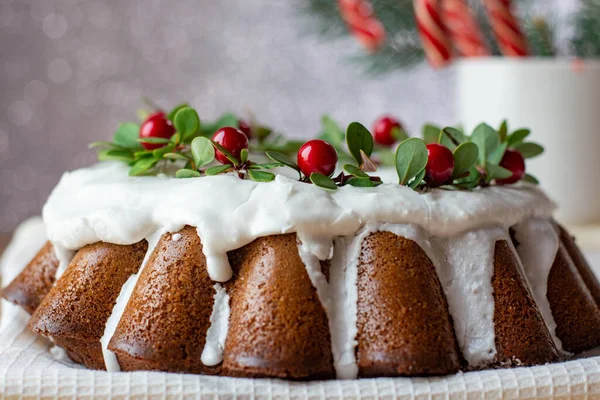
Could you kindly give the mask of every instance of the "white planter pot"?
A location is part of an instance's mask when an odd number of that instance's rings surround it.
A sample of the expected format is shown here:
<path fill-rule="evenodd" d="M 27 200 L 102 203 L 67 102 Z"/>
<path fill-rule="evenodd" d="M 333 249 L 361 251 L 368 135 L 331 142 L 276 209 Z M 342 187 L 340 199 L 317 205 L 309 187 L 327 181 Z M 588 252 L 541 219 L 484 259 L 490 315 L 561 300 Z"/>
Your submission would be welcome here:
<path fill-rule="evenodd" d="M 482 122 L 487 122 L 497 127 L 503 119 L 508 119 L 510 131 L 524 126 L 532 130 L 531 139 L 543 145 L 546 150 L 544 154 L 527 162 L 528 171 L 540 179 L 541 185 L 559 205 L 557 220 L 570 224 L 589 224 L 600 223 L 600 61 L 585 61 L 577 64 L 570 60 L 483 58 L 463 61 L 457 64 L 458 117 L 468 130 Z"/>

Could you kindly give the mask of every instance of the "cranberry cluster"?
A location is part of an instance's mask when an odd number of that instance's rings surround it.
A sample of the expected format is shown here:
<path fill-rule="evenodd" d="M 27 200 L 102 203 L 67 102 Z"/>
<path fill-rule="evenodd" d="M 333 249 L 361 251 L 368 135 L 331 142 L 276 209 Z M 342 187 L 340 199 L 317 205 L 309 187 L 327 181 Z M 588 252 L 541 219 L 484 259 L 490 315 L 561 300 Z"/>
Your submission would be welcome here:
<path fill-rule="evenodd" d="M 326 141 L 315 139 L 307 142 L 301 146 L 297 154 L 297 165 L 301 172 L 308 178 L 315 172 L 329 177 L 334 173 L 338 160 L 338 155 L 334 147 Z M 439 186 L 449 182 L 454 170 L 454 156 L 450 149 L 440 144 L 435 143 L 427 145 L 428 157 L 425 175 L 425 179 L 430 186 Z M 212 135 L 212 139 L 239 160 L 242 150 L 248 149 L 251 135 L 251 126 L 243 120 L 239 120 L 239 128 L 225 127 L 219 129 Z M 155 138 L 170 139 L 175 132 L 175 128 L 164 112 L 159 111 L 150 115 L 141 126 L 139 134 L 140 138 Z M 397 119 L 387 115 L 380 118 L 374 123 L 373 130 L 375 142 L 382 146 L 390 147 L 399 139 L 394 132 L 398 130 L 402 131 L 403 127 Z M 507 149 L 499 165 L 513 173 L 511 177 L 497 180 L 497 184 L 503 185 L 517 182 L 525 176 L 525 164 L 523 155 L 514 149 Z M 232 163 L 221 151 L 217 150 L 214 157 L 222 164 Z M 142 143 L 145 149 L 153 150 L 166 145 L 161 143 Z"/>

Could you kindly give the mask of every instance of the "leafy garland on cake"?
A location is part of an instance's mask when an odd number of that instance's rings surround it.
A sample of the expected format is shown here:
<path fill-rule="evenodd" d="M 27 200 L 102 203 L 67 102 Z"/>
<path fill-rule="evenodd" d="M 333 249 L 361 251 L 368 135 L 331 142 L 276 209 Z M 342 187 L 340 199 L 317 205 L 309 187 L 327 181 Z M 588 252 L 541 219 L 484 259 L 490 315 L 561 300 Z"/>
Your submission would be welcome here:
<path fill-rule="evenodd" d="M 187 104 L 181 104 L 168 113 L 158 111 L 150 115 L 144 114 L 141 126 L 131 121 L 121 124 L 110 142 L 93 142 L 89 148 L 98 148 L 98 158 L 102 161 L 110 160 L 125 162 L 130 166 L 129 175 L 134 176 L 167 173 L 166 165 L 173 164 L 181 167 L 175 173 L 176 178 L 188 178 L 233 173 L 242 178 L 266 183 L 275 179 L 274 168 L 286 167 L 296 170 L 299 180 L 330 190 L 336 190 L 339 186 L 374 187 L 382 183 L 380 178 L 371 174 L 381 165 L 395 166 L 399 177 L 399 184 L 420 190 L 435 187 L 450 190 L 469 190 L 494 184 L 499 185 L 510 184 L 521 180 L 538 184 L 537 179 L 526 173 L 524 159 L 538 156 L 544 151 L 541 145 L 525 140 L 531 131 L 523 128 L 510 133 L 505 120 L 497 130 L 484 123 L 477 126 L 469 136 L 459 127 L 439 127 L 428 124 L 423 127 L 422 138 L 409 138 L 398 121 L 388 116 L 380 118 L 374 126 L 375 137 L 360 122 L 351 122 L 345 131 L 329 116 L 322 117 L 322 131 L 318 138 L 305 143 L 285 139 L 251 117 L 249 123 L 228 112 L 212 122 L 201 122 L 197 112 Z M 250 153 L 269 161 L 257 162 L 249 160 Z M 343 171 L 334 176 L 338 161 L 343 162 Z M 289 157 L 296 154 L 296 161 Z"/>

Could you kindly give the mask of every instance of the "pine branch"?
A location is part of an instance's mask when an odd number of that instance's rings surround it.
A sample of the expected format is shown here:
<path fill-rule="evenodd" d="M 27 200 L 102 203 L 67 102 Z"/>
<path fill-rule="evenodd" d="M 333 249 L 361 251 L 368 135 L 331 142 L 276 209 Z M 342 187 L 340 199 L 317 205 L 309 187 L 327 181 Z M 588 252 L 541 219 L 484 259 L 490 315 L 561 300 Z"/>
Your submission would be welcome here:
<path fill-rule="evenodd" d="M 579 10 L 574 17 L 575 33 L 570 43 L 572 53 L 576 56 L 582 58 L 592 58 L 600 56 L 600 0 L 583 0 Z"/>

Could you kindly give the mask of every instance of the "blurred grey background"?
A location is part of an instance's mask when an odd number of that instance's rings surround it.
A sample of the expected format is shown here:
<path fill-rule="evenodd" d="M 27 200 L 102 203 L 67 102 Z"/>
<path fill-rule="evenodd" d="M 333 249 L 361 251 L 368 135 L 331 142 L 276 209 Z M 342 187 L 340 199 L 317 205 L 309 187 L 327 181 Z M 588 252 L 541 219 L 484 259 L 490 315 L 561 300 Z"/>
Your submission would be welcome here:
<path fill-rule="evenodd" d="M 260 120 L 294 137 L 311 137 L 318 132 L 320 115 L 328 112 L 343 123 L 358 120 L 368 125 L 383 112 L 395 113 L 413 131 L 424 122 L 454 123 L 453 70 L 433 71 L 424 65 L 374 79 L 364 74 L 360 68 L 345 61 L 347 55 L 360 51 L 359 45 L 352 39 L 321 43 L 317 37 L 302 35 L 307 20 L 297 13 L 300 1 L 236 0 L 205 1 L 191 0 L 100 1 L 62 0 L 0 1 L 0 232 L 9 232 L 24 218 L 38 213 L 63 171 L 89 165 L 95 161 L 95 153 L 87 148 L 89 141 L 109 139 L 119 122 L 133 119 L 144 95 L 166 108 L 183 101 L 190 101 L 204 118 L 212 118 L 227 110 L 242 112 L 247 108 L 253 110 Z M 556 9 L 566 16 L 577 0 L 540 0 L 540 7 Z"/>

